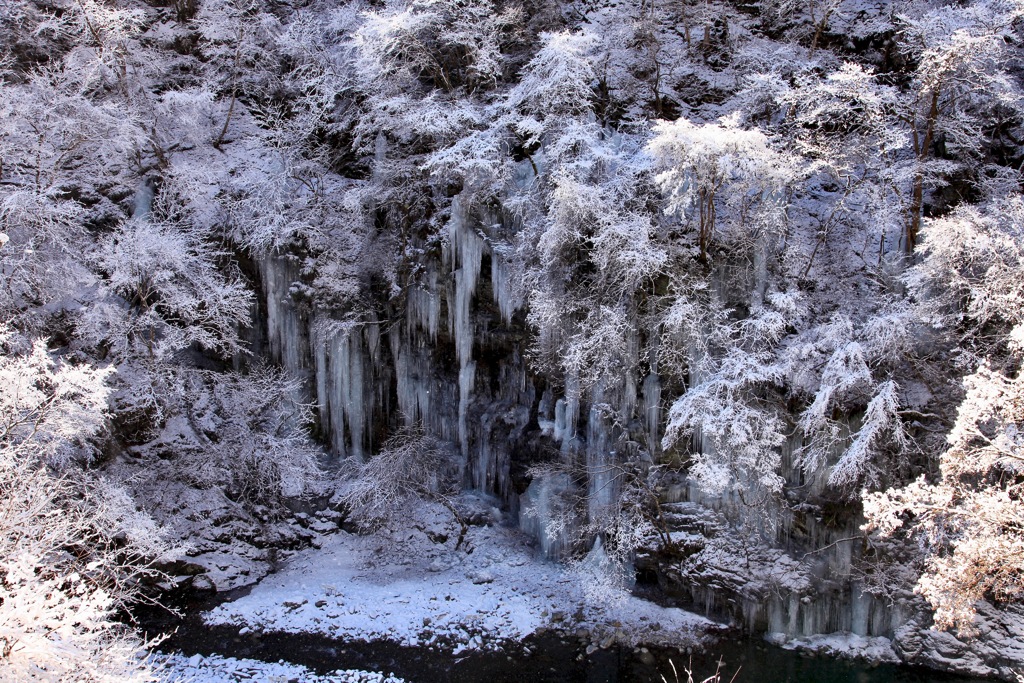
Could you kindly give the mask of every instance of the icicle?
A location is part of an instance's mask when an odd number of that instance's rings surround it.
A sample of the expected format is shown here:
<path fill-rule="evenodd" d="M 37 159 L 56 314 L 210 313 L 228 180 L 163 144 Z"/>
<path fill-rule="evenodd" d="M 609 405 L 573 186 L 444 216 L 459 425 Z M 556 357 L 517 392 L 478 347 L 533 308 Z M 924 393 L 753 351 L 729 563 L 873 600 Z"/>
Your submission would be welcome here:
<path fill-rule="evenodd" d="M 499 253 L 495 252 L 492 256 L 492 266 L 491 270 L 493 295 L 502 320 L 507 324 L 511 323 L 512 317 L 515 311 L 522 304 L 513 295 L 514 288 L 511 282 L 507 267 Z"/>
<path fill-rule="evenodd" d="M 536 167 L 530 159 L 525 159 L 513 167 L 512 180 L 513 185 L 519 190 L 523 190 L 531 186 L 537 177 L 540 169 Z"/>
<path fill-rule="evenodd" d="M 372 359 L 367 356 L 360 327 L 329 320 L 314 322 L 312 336 L 316 347 L 315 364 L 318 404 L 322 425 L 329 435 L 333 451 L 340 456 L 350 455 L 361 458 L 365 456 L 367 427 L 373 405 L 365 374 L 372 365 Z M 376 324 L 370 324 L 365 327 L 373 331 L 368 336 L 376 339 Z"/>
<path fill-rule="evenodd" d="M 472 299 L 475 294 L 480 273 L 485 244 L 484 240 L 467 225 L 467 211 L 463 208 L 461 198 L 456 196 L 452 205 L 452 216 L 449 226 L 450 236 L 451 262 L 455 272 L 455 301 L 453 315 L 454 332 L 457 354 L 461 367 L 465 366 L 471 358 L 473 342 L 472 320 L 470 315 Z"/>
<path fill-rule="evenodd" d="M 602 411 L 604 389 L 600 381 L 592 390 L 592 406 L 589 412 L 586 428 L 586 460 L 588 480 L 588 519 L 592 524 L 607 516 L 614 507 L 618 497 L 619 482 L 616 451 L 610 450 L 611 427 Z"/>
<path fill-rule="evenodd" d="M 652 455 L 660 451 L 661 399 L 661 389 L 660 378 L 658 374 L 653 373 L 646 376 L 642 385 L 643 411 L 643 422 L 648 442 L 648 447 Z"/>
<path fill-rule="evenodd" d="M 485 241 L 467 225 L 468 220 L 467 211 L 463 206 L 462 197 L 455 197 L 452 203 L 452 217 L 449 224 L 451 257 L 451 264 L 455 271 L 455 299 L 452 316 L 453 331 L 457 357 L 460 365 L 458 422 L 459 441 L 464 458 L 469 458 L 469 434 L 466 420 L 475 378 L 475 363 L 471 360 L 474 339 L 471 315 L 471 304 L 479 278 Z"/>
<path fill-rule="evenodd" d="M 567 375 L 565 382 L 566 397 L 556 402 L 556 434 L 560 434 L 562 454 L 568 453 L 572 447 L 577 435 L 577 428 L 579 417 L 580 407 L 578 379 Z"/>
<path fill-rule="evenodd" d="M 400 334 L 395 333 L 390 336 L 395 366 L 396 386 L 399 411 L 408 424 L 427 423 L 432 413 L 430 387 L 426 379 L 428 372 L 420 354 L 403 341 Z"/>
<path fill-rule="evenodd" d="M 331 387 L 329 380 L 329 357 L 326 340 L 320 330 L 318 324 L 314 322 L 314 368 L 315 372 L 318 416 L 323 430 L 330 435 L 333 442 L 334 434 L 334 421 L 330 411 L 331 404 L 329 399 Z"/>
<path fill-rule="evenodd" d="M 436 341 L 438 332 L 440 315 L 440 298 L 438 290 L 438 275 L 435 268 L 430 267 L 425 278 L 424 287 L 413 286 L 409 289 L 407 297 L 407 322 L 410 330 L 416 327 L 428 332 L 432 341 Z"/>
<path fill-rule="evenodd" d="M 558 399 L 555 404 L 554 410 L 553 431 L 553 437 L 556 442 L 561 442 L 566 438 L 567 430 L 567 420 L 566 401 L 563 399 Z"/>
<path fill-rule="evenodd" d="M 343 409 L 346 415 L 350 438 L 350 453 L 358 458 L 363 458 L 363 444 L 365 420 L 365 413 L 363 363 L 358 330 L 349 330 L 338 340 L 342 351 L 342 361 L 340 365 L 343 371 L 348 369 L 342 388 Z"/>
<path fill-rule="evenodd" d="M 140 183 L 134 195 L 133 202 L 132 218 L 138 220 L 144 220 L 149 216 L 155 195 L 155 188 L 152 179 L 146 179 Z"/>
<path fill-rule="evenodd" d="M 349 372 L 350 363 L 349 352 L 349 336 L 347 331 L 340 331 L 331 338 L 331 374 L 333 382 L 330 398 L 333 410 L 331 412 L 335 419 L 333 433 L 335 449 L 341 455 L 347 455 L 346 443 L 344 438 L 347 420 L 347 407 L 351 392 Z"/>
<path fill-rule="evenodd" d="M 459 390 L 458 427 L 459 439 L 464 457 L 468 458 L 469 450 L 469 434 L 467 418 L 469 402 L 475 380 L 476 363 L 470 360 L 460 369 L 459 378 Z"/>
<path fill-rule="evenodd" d="M 387 140 L 384 132 L 379 132 L 375 140 L 374 147 L 374 162 L 373 166 L 375 179 L 379 178 L 383 169 L 387 167 L 386 157 L 387 155 Z"/>
<path fill-rule="evenodd" d="M 870 596 L 862 592 L 859 582 L 854 582 L 851 586 L 850 626 L 849 630 L 856 635 L 866 636 L 870 634 L 871 630 L 871 613 L 872 601 Z"/>
<path fill-rule="evenodd" d="M 612 394 L 618 394 L 620 401 L 618 406 L 619 414 L 623 416 L 631 416 L 635 414 L 638 394 L 637 379 L 636 373 L 630 370 L 619 372 L 619 378 L 608 378 L 613 381 L 608 387 L 618 389 Z M 640 341 L 638 331 L 634 328 L 628 334 L 626 346 L 626 366 L 630 367 L 638 364 L 640 352 Z"/>

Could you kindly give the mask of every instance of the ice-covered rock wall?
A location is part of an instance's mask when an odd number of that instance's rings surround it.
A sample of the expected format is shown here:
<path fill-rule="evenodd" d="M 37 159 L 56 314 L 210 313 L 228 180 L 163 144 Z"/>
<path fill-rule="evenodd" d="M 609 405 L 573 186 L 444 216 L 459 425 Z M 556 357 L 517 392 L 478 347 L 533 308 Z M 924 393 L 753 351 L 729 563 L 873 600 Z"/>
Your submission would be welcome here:
<path fill-rule="evenodd" d="M 855 508 L 843 504 L 827 486 L 831 466 L 837 462 L 858 424 L 846 425 L 826 464 L 808 473 L 799 457 L 803 439 L 796 428 L 781 447 L 779 475 L 785 480 L 782 497 L 741 489 L 711 495 L 691 479 L 682 477 L 663 494 L 663 514 L 680 556 L 671 561 L 649 555 L 638 563 L 658 575 L 663 587 L 693 607 L 738 621 L 754 632 L 771 632 L 787 639 L 840 631 L 862 636 L 890 636 L 914 614 L 864 590 L 861 574 L 865 540 L 860 528 L 864 521 Z M 765 296 L 765 245 L 760 241 L 755 245 L 750 268 L 719 267 L 711 278 L 711 294 L 724 308 L 757 307 Z M 699 344 L 691 342 L 689 387 L 697 387 L 709 380 L 701 369 Z M 697 427 L 689 445 L 694 453 L 710 454 L 716 445 Z"/>
<path fill-rule="evenodd" d="M 442 257 L 427 264 L 418 278 L 377 314 L 361 314 L 357 320 L 343 312 L 310 310 L 303 300 L 304 286 L 296 257 L 271 253 L 258 263 L 266 301 L 267 341 L 271 357 L 292 375 L 304 379 L 306 399 L 316 401 L 321 435 L 336 456 L 366 458 L 401 423 L 418 426 L 450 443 L 462 453 L 466 485 L 499 498 L 513 511 L 519 502 L 510 478 L 512 452 L 538 433 L 536 409 L 540 394 L 525 361 L 524 325 L 512 322 L 517 308 L 499 254 L 495 252 L 482 227 L 481 219 L 457 197 L 453 202 L 447 246 Z"/>
<path fill-rule="evenodd" d="M 769 632 L 792 638 L 842 631 L 862 636 L 890 636 L 914 614 L 885 599 L 866 592 L 857 568 L 865 547 L 858 517 L 813 504 L 815 483 L 804 479 L 795 451 L 800 441 L 795 438 L 783 446 L 783 470 L 793 490 L 806 494 L 807 498 L 760 502 L 755 506 L 734 493 L 712 497 L 688 480 L 669 490 L 661 509 L 684 558 L 676 563 L 662 563 L 656 568 L 666 589 L 680 599 L 710 614 L 732 617 L 753 632 Z M 651 556 L 641 566 L 657 561 Z"/>
<path fill-rule="evenodd" d="M 268 345 L 273 358 L 291 374 L 305 379 L 308 398 L 316 401 L 321 435 L 338 457 L 366 458 L 402 423 L 415 424 L 451 444 L 463 457 L 465 486 L 498 498 L 551 559 L 572 551 L 577 529 L 618 507 L 622 463 L 631 458 L 658 459 L 664 428 L 664 385 L 659 371 L 657 346 L 647 348 L 644 374 L 608 377 L 583 391 L 575 377 L 539 377 L 525 361 L 530 336 L 493 231 L 500 219 L 458 197 L 453 202 L 443 251 L 423 263 L 403 293 L 373 313 L 353 319 L 340 312 L 308 309 L 297 259 L 285 255 L 268 256 L 259 264 L 266 298 Z M 782 633 L 792 637 L 844 630 L 865 636 L 890 635 L 910 616 L 861 591 L 854 568 L 862 549 L 857 518 L 833 518 L 810 502 L 823 493 L 824 479 L 806 476 L 794 454 L 798 441 L 783 446 L 781 474 L 797 498 L 752 505 L 735 494 L 711 497 L 685 478 L 664 494 L 666 522 L 684 557 L 671 563 L 646 558 L 667 590 L 696 607 L 743 621 L 752 630 Z M 759 244 L 751 267 L 739 273 L 723 269 L 714 283 L 715 296 L 752 305 L 764 297 L 764 246 Z M 525 476 L 529 464 L 560 459 L 585 474 L 579 478 L 557 469 L 541 476 Z M 698 432 L 691 448 L 705 452 L 713 445 Z M 631 339 L 628 352 L 639 358 L 641 339 Z M 691 386 L 706 380 L 695 371 Z"/>

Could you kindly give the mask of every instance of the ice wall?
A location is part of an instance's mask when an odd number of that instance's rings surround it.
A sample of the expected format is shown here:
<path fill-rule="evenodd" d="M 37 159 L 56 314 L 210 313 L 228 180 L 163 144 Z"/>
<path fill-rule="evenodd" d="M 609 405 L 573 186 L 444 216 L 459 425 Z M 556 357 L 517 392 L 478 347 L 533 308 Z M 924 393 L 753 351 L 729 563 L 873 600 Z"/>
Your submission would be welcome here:
<path fill-rule="evenodd" d="M 509 478 L 514 445 L 523 440 L 539 397 L 521 345 L 524 334 L 508 332 L 519 305 L 507 266 L 485 231 L 495 217 L 477 214 L 458 197 L 454 198 L 442 258 L 425 263 L 397 301 L 389 302 L 381 314 L 306 309 L 302 272 L 297 257 L 271 253 L 258 262 L 265 298 L 268 345 L 271 357 L 292 375 L 305 380 L 305 400 L 315 400 L 321 434 L 337 457 L 367 458 L 399 424 L 415 424 L 455 446 L 463 457 L 466 485 L 498 497 L 514 512 L 518 507 L 518 495 Z"/>
<path fill-rule="evenodd" d="M 155 198 L 155 191 L 154 182 L 150 179 L 146 179 L 139 183 L 133 198 L 132 219 L 142 220 L 147 219 L 151 211 L 153 202 Z"/>
<path fill-rule="evenodd" d="M 597 522 L 618 509 L 624 461 L 657 460 L 664 428 L 664 380 L 660 373 L 657 345 L 637 335 L 628 341 L 626 366 L 643 369 L 608 378 L 583 390 L 575 377 L 538 377 L 525 358 L 530 337 L 502 244 L 495 236 L 495 218 L 458 197 L 453 201 L 443 251 L 420 265 L 402 294 L 370 312 L 307 310 L 299 258 L 273 254 L 259 261 L 266 311 L 270 356 L 291 374 L 306 380 L 305 399 L 316 401 L 321 434 L 338 457 L 368 458 L 399 424 L 416 424 L 452 445 L 462 456 L 465 486 L 499 498 L 548 558 L 568 555 L 582 525 Z M 731 614 L 751 628 L 797 636 L 843 630 L 865 635 L 888 635 L 908 617 L 862 591 L 854 569 L 861 552 L 857 519 L 830 520 L 812 506 L 780 501 L 753 507 L 739 495 L 710 496 L 685 480 L 663 497 L 673 516 L 673 533 L 690 539 L 691 550 L 708 549 L 706 568 L 673 578 L 676 591 L 710 612 Z M 767 248 L 759 242 L 746 271 L 723 271 L 714 278 L 713 294 L 727 304 L 745 296 L 747 305 L 757 305 L 765 294 Z M 808 478 L 799 467 L 795 441 L 783 446 L 783 476 L 805 501 L 825 493 L 824 475 Z M 526 463 L 555 460 L 564 467 L 541 476 L 525 477 Z M 691 449 L 706 452 L 712 445 L 697 430 Z M 693 386 L 706 380 L 695 363 L 688 381 Z"/>

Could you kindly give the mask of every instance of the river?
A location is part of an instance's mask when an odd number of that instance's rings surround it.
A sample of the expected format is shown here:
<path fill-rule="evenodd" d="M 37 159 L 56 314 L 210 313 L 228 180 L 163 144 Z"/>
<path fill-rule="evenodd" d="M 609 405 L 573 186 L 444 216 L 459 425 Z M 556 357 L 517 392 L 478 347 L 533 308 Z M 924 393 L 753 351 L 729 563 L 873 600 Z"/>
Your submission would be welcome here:
<path fill-rule="evenodd" d="M 706 652 L 687 653 L 672 649 L 640 650 L 615 646 L 586 653 L 586 642 L 550 632 L 532 636 L 516 646 L 497 652 L 465 652 L 458 655 L 423 647 L 408 647 L 386 642 L 338 641 L 310 634 L 252 633 L 240 634 L 238 627 L 206 626 L 200 615 L 211 603 L 186 605 L 180 619 L 152 609 L 138 612 L 139 621 L 150 636 L 174 631 L 159 647 L 164 651 L 258 659 L 275 662 L 281 660 L 305 666 L 322 674 L 337 669 L 357 669 L 392 673 L 412 683 L 662 683 L 687 682 L 685 667 L 690 667 L 697 682 L 714 673 L 721 659 L 722 681 L 742 683 L 984 683 L 981 679 L 959 677 L 911 667 L 884 665 L 875 666 L 792 652 L 755 639 L 738 636 L 721 640 Z"/>

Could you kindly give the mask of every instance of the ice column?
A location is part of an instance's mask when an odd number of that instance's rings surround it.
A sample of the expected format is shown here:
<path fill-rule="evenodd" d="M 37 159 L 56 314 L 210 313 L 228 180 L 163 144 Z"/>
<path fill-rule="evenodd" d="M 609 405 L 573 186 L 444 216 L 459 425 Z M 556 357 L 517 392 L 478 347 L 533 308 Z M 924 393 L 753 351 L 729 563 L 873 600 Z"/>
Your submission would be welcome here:
<path fill-rule="evenodd" d="M 459 407 L 458 411 L 459 441 L 463 456 L 469 458 L 469 438 L 467 420 L 468 408 L 475 380 L 476 365 L 472 358 L 474 336 L 471 315 L 471 306 L 478 282 L 485 245 L 484 239 L 468 226 L 468 212 L 460 196 L 453 199 L 449 229 L 451 263 L 455 276 L 455 294 L 451 314 L 451 320 L 459 365 Z"/>
<path fill-rule="evenodd" d="M 375 318 L 358 322 L 329 320 L 315 321 L 311 326 L 314 343 L 317 396 L 321 423 L 325 432 L 329 435 L 334 452 L 342 456 L 349 455 L 363 459 L 369 447 L 374 406 L 381 404 L 375 392 L 377 384 L 374 370 L 379 364 L 380 328 Z"/>
<path fill-rule="evenodd" d="M 618 496 L 618 464 L 616 451 L 610 450 L 612 426 L 606 418 L 606 412 L 612 407 L 604 402 L 604 388 L 600 382 L 591 392 L 592 400 L 586 426 L 586 456 L 588 488 L 587 497 L 588 519 L 592 524 L 605 517 L 614 509 Z"/>
<path fill-rule="evenodd" d="M 152 180 L 146 179 L 139 184 L 133 199 L 133 203 L 132 218 L 141 220 L 147 218 L 150 213 L 155 194 L 155 189 Z"/>

